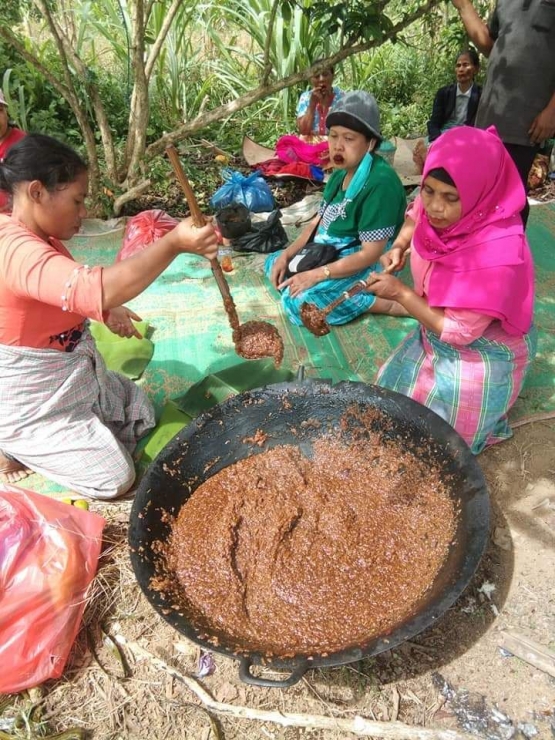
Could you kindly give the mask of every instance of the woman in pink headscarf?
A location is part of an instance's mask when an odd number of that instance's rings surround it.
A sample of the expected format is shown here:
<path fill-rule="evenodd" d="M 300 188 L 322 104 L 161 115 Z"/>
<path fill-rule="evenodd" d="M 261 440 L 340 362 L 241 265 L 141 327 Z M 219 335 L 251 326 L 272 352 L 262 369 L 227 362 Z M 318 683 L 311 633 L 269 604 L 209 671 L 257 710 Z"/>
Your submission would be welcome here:
<path fill-rule="evenodd" d="M 426 160 L 421 189 L 391 250 L 381 258 L 384 266 L 402 267 L 409 250 L 414 290 L 393 276 L 382 273 L 373 275 L 369 290 L 382 298 L 398 301 L 421 325 L 408 335 L 378 372 L 377 384 L 408 396 L 433 410 L 457 430 L 475 453 L 512 435 L 506 415 L 517 398 L 536 350 L 536 332 L 532 325 L 534 294 L 533 262 L 520 215 L 526 197 L 518 172 L 493 127 L 483 130 L 464 126 L 447 131 L 433 143 Z"/>

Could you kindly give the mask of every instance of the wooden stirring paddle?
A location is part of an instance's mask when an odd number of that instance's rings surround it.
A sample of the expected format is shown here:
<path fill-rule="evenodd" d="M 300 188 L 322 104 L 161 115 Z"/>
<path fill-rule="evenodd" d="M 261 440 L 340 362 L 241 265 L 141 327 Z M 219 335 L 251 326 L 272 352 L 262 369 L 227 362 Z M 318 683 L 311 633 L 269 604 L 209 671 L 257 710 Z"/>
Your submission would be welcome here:
<path fill-rule="evenodd" d="M 193 191 L 186 175 L 183 169 L 176 149 L 172 146 L 168 146 L 166 151 L 174 171 L 183 191 L 190 210 L 193 223 L 197 228 L 201 228 L 206 225 L 207 221 L 199 206 Z M 235 305 L 230 292 L 229 286 L 217 258 L 212 258 L 210 262 L 211 269 L 223 299 L 224 305 L 232 330 L 236 331 L 240 325 Z"/>
<path fill-rule="evenodd" d="M 326 335 L 330 332 L 330 327 L 326 319 L 327 315 L 343 302 L 349 298 L 361 292 L 367 288 L 369 284 L 366 280 L 361 279 L 350 288 L 329 304 L 323 309 L 318 308 L 315 304 L 304 302 L 301 307 L 301 320 L 304 326 L 314 335 L 319 337 Z M 384 269 L 384 273 L 389 273 L 394 270 L 390 267 Z"/>
<path fill-rule="evenodd" d="M 277 329 L 271 323 L 260 321 L 250 321 L 240 324 L 235 304 L 230 292 L 229 286 L 218 260 L 214 258 L 210 260 L 211 269 L 223 299 L 224 307 L 230 323 L 235 350 L 238 355 L 246 359 L 259 359 L 265 357 L 273 357 L 276 367 L 282 363 L 284 347 L 282 339 Z M 199 206 L 187 177 L 183 169 L 176 149 L 171 145 L 165 148 L 177 179 L 181 186 L 190 210 L 193 223 L 198 229 L 205 226 L 207 221 Z"/>

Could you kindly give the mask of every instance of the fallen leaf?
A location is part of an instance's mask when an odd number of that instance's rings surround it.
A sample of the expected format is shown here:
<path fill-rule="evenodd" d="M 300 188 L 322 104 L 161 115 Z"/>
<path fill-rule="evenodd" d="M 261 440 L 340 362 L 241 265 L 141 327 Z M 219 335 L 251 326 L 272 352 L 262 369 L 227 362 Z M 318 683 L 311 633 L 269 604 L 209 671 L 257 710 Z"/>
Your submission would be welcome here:
<path fill-rule="evenodd" d="M 217 700 L 223 703 L 228 703 L 233 701 L 238 698 L 239 693 L 238 689 L 235 685 L 230 682 L 226 681 L 221 684 L 216 688 L 214 690 L 214 694 Z"/>
<path fill-rule="evenodd" d="M 494 531 L 493 537 L 493 541 L 495 545 L 502 549 L 506 551 L 511 551 L 513 546 L 512 543 L 512 539 L 510 531 L 508 528 L 500 527 L 496 527 Z"/>

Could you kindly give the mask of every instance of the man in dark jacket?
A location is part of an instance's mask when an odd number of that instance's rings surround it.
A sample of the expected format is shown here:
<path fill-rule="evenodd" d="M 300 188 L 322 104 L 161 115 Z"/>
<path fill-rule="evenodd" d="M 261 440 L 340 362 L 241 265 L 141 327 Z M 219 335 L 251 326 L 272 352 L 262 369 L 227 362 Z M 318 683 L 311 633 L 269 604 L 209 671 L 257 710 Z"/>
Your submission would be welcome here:
<path fill-rule="evenodd" d="M 430 143 L 438 138 L 442 132 L 450 128 L 461 125 L 469 125 L 473 127 L 481 94 L 481 87 L 474 83 L 474 78 L 479 70 L 479 57 L 475 50 L 465 50 L 458 55 L 455 67 L 457 82 L 443 87 L 438 90 L 435 97 L 431 117 L 427 124 L 429 139 Z"/>

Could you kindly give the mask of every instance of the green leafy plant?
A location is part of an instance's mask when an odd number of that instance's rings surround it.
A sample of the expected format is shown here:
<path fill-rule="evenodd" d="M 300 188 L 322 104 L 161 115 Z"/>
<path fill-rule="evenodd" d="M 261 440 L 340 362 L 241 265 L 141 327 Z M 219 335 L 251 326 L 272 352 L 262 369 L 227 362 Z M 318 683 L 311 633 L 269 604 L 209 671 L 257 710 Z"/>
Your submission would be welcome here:
<path fill-rule="evenodd" d="M 420 30 L 428 16 L 434 33 L 442 28 L 441 0 L 234 0 L 97 0 L 74 0 L 69 13 L 59 0 L 9 0 L 0 7 L 0 43 L 13 72 L 9 82 L 9 94 L 17 94 L 26 124 L 72 140 L 80 138 L 90 164 L 91 194 L 101 202 L 105 181 L 113 194 L 112 209 L 117 215 L 126 202 L 145 193 L 151 185 L 151 165 L 169 143 L 175 144 L 201 131 L 221 145 L 222 140 L 236 141 L 244 133 L 254 133 L 271 146 L 279 134 L 293 130 L 296 100 L 306 87 L 316 59 L 338 66 L 338 82 L 347 90 L 350 82 L 373 90 L 384 111 L 384 124 L 409 129 L 409 114 L 420 121 L 424 82 L 415 80 L 413 69 L 395 65 L 396 77 L 387 68 L 398 52 L 377 53 L 388 38 L 400 50 L 414 20 Z M 416 95 L 410 96 L 415 83 Z"/>

